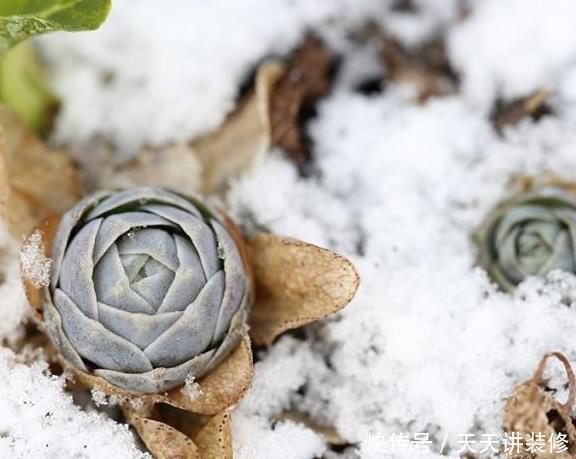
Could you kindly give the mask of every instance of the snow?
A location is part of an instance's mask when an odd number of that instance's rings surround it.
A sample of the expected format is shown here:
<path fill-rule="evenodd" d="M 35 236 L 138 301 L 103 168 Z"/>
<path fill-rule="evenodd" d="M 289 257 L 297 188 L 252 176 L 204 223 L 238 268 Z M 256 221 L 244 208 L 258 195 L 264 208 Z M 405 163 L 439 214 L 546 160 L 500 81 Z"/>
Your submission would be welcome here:
<path fill-rule="evenodd" d="M 388 2 L 384 0 L 337 0 L 329 2 L 322 0 L 218 0 L 209 2 L 172 0 L 160 9 L 156 0 L 120 0 L 115 2 L 111 17 L 98 32 L 73 35 L 55 34 L 42 40 L 42 48 L 52 67 L 52 75 L 56 90 L 64 101 L 55 136 L 61 142 L 86 142 L 101 134 L 127 155 L 144 145 L 156 146 L 187 139 L 216 128 L 232 108 L 240 85 L 255 63 L 269 55 L 285 53 L 296 44 L 307 29 L 323 23 L 345 19 L 351 23 Z"/>
<path fill-rule="evenodd" d="M 557 89 L 562 87 L 565 78 L 574 72 L 576 61 L 576 42 L 573 35 L 573 25 L 576 18 L 576 3 L 559 0 L 509 0 L 504 2 L 497 0 L 483 0 L 478 2 L 469 18 L 451 31 L 448 42 L 453 60 L 463 77 L 463 93 L 474 103 L 487 108 L 495 97 L 500 96 L 507 98 L 519 97 L 541 88 Z"/>
<path fill-rule="evenodd" d="M 0 437 L 0 456 L 17 458 L 30 457 L 74 457 L 89 458 L 116 457 L 142 459 L 151 457 L 147 453 L 143 453 L 135 447 L 134 439 L 127 427 L 116 423 L 102 414 L 94 412 L 85 412 L 74 404 L 71 396 L 63 391 L 64 378 L 49 376 L 46 362 L 38 361 L 27 364 L 20 362 L 18 357 L 7 349 L 0 349 Z"/>
<path fill-rule="evenodd" d="M 444 441 L 455 458 L 461 434 L 501 434 L 503 403 L 515 385 L 529 378 L 545 351 L 560 350 L 576 363 L 573 337 L 576 331 L 576 276 L 557 272 L 540 279 L 529 279 L 513 294 L 500 293 L 477 265 L 472 234 L 492 207 L 513 192 L 522 176 L 556 176 L 576 182 L 576 42 L 572 36 L 576 3 L 559 0 L 413 1 L 415 11 L 399 10 L 391 0 L 310 0 L 218 0 L 213 2 L 116 0 L 111 18 L 99 32 L 45 37 L 38 41 L 63 104 L 53 140 L 90 155 L 90 142 L 99 137 L 114 145 L 117 159 L 127 159 L 143 146 L 176 145 L 216 128 L 233 106 L 240 87 L 256 64 L 271 54 L 286 54 L 314 26 L 343 54 L 342 71 L 330 95 L 319 105 L 317 116 L 308 127 L 315 161 L 312 175 L 303 178 L 281 150 L 274 149 L 249 173 L 234 183 L 225 199 L 230 212 L 248 234 L 264 229 L 329 247 L 353 259 L 363 280 L 356 299 L 334 318 L 307 329 L 303 335 L 285 336 L 258 354 L 253 388 L 232 413 L 235 454 L 240 458 L 309 459 L 314 457 L 413 458 L 415 450 L 382 454 L 373 439 L 429 432 L 434 451 L 422 457 L 436 457 Z M 126 428 L 109 418 L 76 408 L 63 390 L 61 379 L 48 376 L 42 363 L 20 364 L 9 350 L 0 351 L 0 423 L 10 436 L 0 436 L 0 448 L 11 447 L 11 457 L 47 457 L 54 445 L 61 444 L 64 458 L 79 454 L 139 457 Z M 411 49 L 430 38 L 446 39 L 450 63 L 461 81 L 456 94 L 417 104 L 404 87 L 387 81 L 383 92 L 365 96 L 354 90 L 363 77 L 377 75 L 382 67 L 376 45 L 360 47 L 351 34 L 368 17 Z M 4 233 L 0 234 L 4 283 L 0 284 L 0 337 L 13 340 L 20 335 L 27 312 L 18 277 L 15 243 Z M 498 134 L 488 118 L 496 100 L 523 97 L 543 87 L 552 91 L 550 115 L 537 120 L 524 120 Z M 350 446 L 342 453 L 331 451 L 320 434 L 300 423 L 281 416 L 291 409 L 318 424 L 332 426 Z M 554 366 L 550 372 L 559 387 L 564 380 L 560 367 Z M 47 411 L 54 413 L 48 422 L 41 418 Z"/>
<path fill-rule="evenodd" d="M 22 245 L 20 253 L 20 260 L 21 270 L 23 277 L 31 282 L 37 288 L 44 287 L 50 284 L 50 271 L 52 261 L 44 255 L 44 250 L 42 237 L 42 233 L 36 229 Z"/>

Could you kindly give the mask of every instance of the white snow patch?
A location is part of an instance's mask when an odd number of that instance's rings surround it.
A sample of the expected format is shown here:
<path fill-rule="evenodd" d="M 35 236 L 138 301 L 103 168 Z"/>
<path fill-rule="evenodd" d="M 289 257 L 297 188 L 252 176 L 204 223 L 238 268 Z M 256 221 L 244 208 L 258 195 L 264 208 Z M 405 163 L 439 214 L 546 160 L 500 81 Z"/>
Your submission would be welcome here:
<path fill-rule="evenodd" d="M 143 145 L 161 146 L 179 140 L 183 141 L 216 128 L 232 108 L 241 82 L 256 63 L 267 55 L 284 53 L 297 44 L 307 29 L 335 22 L 345 28 L 384 9 L 388 0 L 243 0 L 216 0 L 208 2 L 192 2 L 185 0 L 174 0 L 160 4 L 154 0 L 116 0 L 109 18 L 98 31 L 73 35 L 59 34 L 43 37 L 38 41 L 50 65 L 53 82 L 63 104 L 58 117 L 55 139 L 62 142 L 82 143 L 102 135 L 127 156 Z"/>
<path fill-rule="evenodd" d="M 453 449 L 462 433 L 501 433 L 503 401 L 514 385 L 530 377 L 544 351 L 559 350 L 576 360 L 571 338 L 576 331 L 576 315 L 572 309 L 576 298 L 576 279 L 571 275 L 559 273 L 525 282 L 515 295 L 500 294 L 476 265 L 476 251 L 470 237 L 487 211 L 508 193 L 511 180 L 523 175 L 555 174 L 576 181 L 576 134 L 567 122 L 551 118 L 509 129 L 504 139 L 497 138 L 482 111 L 472 112 L 462 98 L 442 98 L 417 107 L 390 89 L 386 95 L 367 97 L 340 91 L 324 103 L 311 129 L 319 171 L 317 178 L 301 180 L 287 162 L 273 155 L 234 187 L 229 199 L 236 216 L 249 215 L 250 226 L 318 242 L 351 256 L 360 271 L 362 284 L 356 299 L 335 320 L 326 322 L 313 348 L 330 363 L 330 371 L 321 363 L 308 367 L 304 395 L 281 397 L 318 420 L 330 419 L 347 441 L 358 443 L 362 454 L 369 458 L 367 443 L 371 433 L 383 435 L 430 432 L 436 451 L 445 436 Z M 293 380 L 297 361 L 277 368 L 272 380 Z M 280 396 L 273 390 L 257 398 L 259 405 L 276 407 Z M 277 344 L 256 370 L 256 377 L 269 360 L 278 363 Z M 310 341 L 294 345 L 293 353 L 310 348 Z"/>
<path fill-rule="evenodd" d="M 540 88 L 555 90 L 576 70 L 576 42 L 573 31 L 576 14 L 576 2 L 560 0 L 476 0 L 472 14 L 452 30 L 449 37 L 449 47 L 454 66 L 463 75 L 463 91 L 474 104 L 488 109 L 492 101 L 499 96 L 510 98 L 525 96 Z"/>
<path fill-rule="evenodd" d="M 13 352 L 0 347 L 0 433 L 0 456 L 15 458 L 36 457 L 40 458 L 59 457 L 99 458 L 106 457 L 139 458 L 150 458 L 151 456 L 140 451 L 135 446 L 133 437 L 126 425 L 118 424 L 105 416 L 94 412 L 88 413 L 74 405 L 71 396 L 64 392 L 62 377 L 49 376 L 46 362 L 38 361 L 29 366 L 19 362 Z"/>

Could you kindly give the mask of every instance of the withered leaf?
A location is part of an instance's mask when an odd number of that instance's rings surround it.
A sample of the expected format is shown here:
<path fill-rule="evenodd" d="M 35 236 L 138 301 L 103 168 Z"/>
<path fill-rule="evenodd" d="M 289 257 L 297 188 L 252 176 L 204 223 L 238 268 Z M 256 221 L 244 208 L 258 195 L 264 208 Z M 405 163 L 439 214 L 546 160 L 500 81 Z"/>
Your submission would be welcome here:
<path fill-rule="evenodd" d="M 168 424 L 145 417 L 141 416 L 127 406 L 123 411 L 126 419 L 136 430 L 149 451 L 153 454 L 156 459 L 204 459 L 194 441 L 186 435 Z"/>
<path fill-rule="evenodd" d="M 156 401 L 167 403 L 180 408 L 197 413 L 211 415 L 218 413 L 236 404 L 251 386 L 253 373 L 252 353 L 249 338 L 245 336 L 230 356 L 207 375 L 198 381 L 198 394 L 191 399 L 179 388 L 174 389 L 165 395 L 159 394 L 155 396 Z"/>
<path fill-rule="evenodd" d="M 286 330 L 302 326 L 327 316 L 341 309 L 351 301 L 359 285 L 359 277 L 352 263 L 344 257 L 325 249 L 293 239 L 269 234 L 259 234 L 249 242 L 256 283 L 256 299 L 250 318 L 252 337 L 257 344 L 269 345 L 280 334 Z"/>
<path fill-rule="evenodd" d="M 304 114 L 312 108 L 318 99 L 326 94 L 330 87 L 330 76 L 333 60 L 333 56 L 323 44 L 315 37 L 308 36 L 299 49 L 297 49 L 289 63 L 286 71 L 276 84 L 272 92 L 270 107 L 270 119 L 272 134 L 272 144 L 286 150 L 297 165 L 302 168 L 310 159 L 310 153 L 306 145 L 302 123 Z"/>
<path fill-rule="evenodd" d="M 439 40 L 426 43 L 414 50 L 408 50 L 397 41 L 378 30 L 373 31 L 381 43 L 383 59 L 386 71 L 385 76 L 392 81 L 409 84 L 415 87 L 418 101 L 422 103 L 433 96 L 442 96 L 452 93 L 455 89 L 455 78 L 452 70 L 449 65 L 444 42 Z"/>
<path fill-rule="evenodd" d="M 194 439 L 200 453 L 201 459 L 232 459 L 233 455 L 231 430 L 230 419 L 230 414 L 226 412 L 222 412 L 212 417 L 209 421 L 197 434 Z"/>
<path fill-rule="evenodd" d="M 20 238 L 30 232 L 32 228 L 49 215 L 59 214 L 72 206 L 81 196 L 80 182 L 71 162 L 63 152 L 50 151 L 41 140 L 31 133 L 17 116 L 4 106 L 0 106 L 0 190 L 1 196 L 0 211 L 14 236 Z"/>
<path fill-rule="evenodd" d="M 571 411 L 574 404 L 576 394 L 575 377 L 569 361 L 564 355 L 558 352 L 551 352 L 544 355 L 531 379 L 515 387 L 512 396 L 506 401 L 504 416 L 504 430 L 508 432 L 517 432 L 523 435 L 525 441 L 528 440 L 528 436 L 535 433 L 541 433 L 547 439 L 559 432 L 568 434 L 569 452 L 546 451 L 533 453 L 526 444 L 518 452 L 514 459 L 523 457 L 536 459 L 571 458 L 576 451 L 576 431 L 571 418 Z M 556 358 L 563 364 L 567 375 L 569 390 L 568 400 L 563 404 L 554 399 L 551 395 L 542 388 L 544 384 L 543 375 L 546 365 L 551 358 Z"/>
<path fill-rule="evenodd" d="M 532 116 L 536 116 L 542 112 L 546 112 L 546 102 L 550 95 L 550 91 L 546 89 L 539 89 L 532 94 L 526 97 L 518 99 L 508 103 L 504 103 L 500 102 L 496 107 L 491 117 L 492 124 L 497 131 L 502 131 L 503 128 L 518 123 L 521 119 Z"/>
<path fill-rule="evenodd" d="M 186 145 L 177 145 L 158 151 L 146 150 L 139 154 L 131 161 L 118 166 L 114 166 L 114 170 L 107 174 L 103 174 L 100 178 L 99 188 L 122 188 L 134 186 L 155 186 L 166 187 L 183 193 L 192 194 L 199 192 L 201 188 L 201 165 L 193 149 Z"/>
<path fill-rule="evenodd" d="M 202 165 L 202 191 L 207 194 L 224 190 L 231 178 L 237 177 L 251 167 L 257 159 L 267 151 L 270 145 L 270 96 L 272 87 L 283 72 L 283 66 L 277 62 L 267 62 L 260 67 L 256 76 L 255 91 L 247 97 L 217 131 L 193 142 L 192 147 L 200 161 Z"/>

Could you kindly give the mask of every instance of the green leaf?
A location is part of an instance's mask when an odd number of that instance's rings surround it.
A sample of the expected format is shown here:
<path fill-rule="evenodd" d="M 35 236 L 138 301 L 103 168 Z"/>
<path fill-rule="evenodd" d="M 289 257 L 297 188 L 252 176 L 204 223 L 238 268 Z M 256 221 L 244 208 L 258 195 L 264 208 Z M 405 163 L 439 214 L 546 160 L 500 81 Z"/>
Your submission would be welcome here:
<path fill-rule="evenodd" d="M 58 100 L 47 85 L 43 69 L 36 60 L 36 55 L 30 43 L 26 42 L 17 45 L 0 56 L 0 102 L 5 103 L 23 119 L 29 127 L 40 133 L 45 133 L 49 130 L 53 115 L 58 107 Z"/>
<path fill-rule="evenodd" d="M 43 33 L 61 30 L 66 31 L 92 30 L 98 28 L 106 18 L 111 5 L 111 0 L 0 0 L 0 53 L 6 50 L 15 44 L 29 37 Z"/>

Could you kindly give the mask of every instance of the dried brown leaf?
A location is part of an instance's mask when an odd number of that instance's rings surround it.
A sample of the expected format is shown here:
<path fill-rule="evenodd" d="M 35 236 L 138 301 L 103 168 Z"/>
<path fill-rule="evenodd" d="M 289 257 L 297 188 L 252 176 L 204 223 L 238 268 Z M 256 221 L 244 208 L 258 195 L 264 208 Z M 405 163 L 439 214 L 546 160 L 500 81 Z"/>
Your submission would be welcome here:
<path fill-rule="evenodd" d="M 102 176 L 98 187 L 104 188 L 117 187 L 122 188 L 134 186 L 157 186 L 166 187 L 183 193 L 192 194 L 199 192 L 202 186 L 201 181 L 201 165 L 193 149 L 186 145 L 177 145 L 158 151 L 146 150 L 137 156 L 131 161 L 118 167 L 111 173 Z"/>
<path fill-rule="evenodd" d="M 165 423 L 146 417 L 141 416 L 127 405 L 123 410 L 126 419 L 136 430 L 149 451 L 153 454 L 156 459 L 203 459 L 206 457 L 201 455 L 199 449 L 192 439 L 175 428 Z"/>
<path fill-rule="evenodd" d="M 269 234 L 261 234 L 249 241 L 256 284 L 256 298 L 250 318 L 252 337 L 257 344 L 270 344 L 278 335 L 287 330 L 305 325 L 334 313 L 351 301 L 359 285 L 359 276 L 351 262 L 344 257 L 325 249 L 293 239 Z"/>
<path fill-rule="evenodd" d="M 517 457 L 525 457 L 541 459 L 564 458 L 569 459 L 576 451 L 576 431 L 570 415 L 576 394 L 575 377 L 569 361 L 562 353 L 552 352 L 544 355 L 531 379 L 515 387 L 512 396 L 506 401 L 504 416 L 504 430 L 508 432 L 517 432 L 524 435 L 525 440 L 529 434 L 542 433 L 546 439 L 558 432 L 567 432 L 569 440 L 569 447 L 571 454 L 546 451 L 541 453 L 525 455 L 529 452 L 526 447 Z M 561 361 L 566 370 L 569 388 L 569 396 L 567 402 L 563 404 L 556 400 L 542 389 L 544 369 L 549 359 L 554 357 Z"/>
<path fill-rule="evenodd" d="M 550 95 L 549 91 L 545 89 L 539 89 L 529 96 L 515 100 L 506 104 L 502 103 L 499 104 L 492 115 L 492 124 L 496 130 L 501 131 L 504 127 L 518 123 L 521 119 L 532 116 L 536 116 L 541 112 L 546 112 L 546 102 Z"/>
<path fill-rule="evenodd" d="M 196 435 L 194 439 L 200 453 L 201 459 L 232 459 L 233 455 L 231 429 L 230 420 L 230 413 L 224 412 L 213 416 L 210 420 Z"/>
<path fill-rule="evenodd" d="M 299 49 L 297 49 L 289 63 L 285 73 L 276 84 L 272 92 L 270 107 L 270 121 L 272 133 L 272 144 L 284 148 L 299 167 L 303 167 L 310 159 L 310 154 L 304 138 L 302 122 L 306 112 L 311 110 L 319 98 L 325 95 L 330 87 L 330 76 L 333 60 L 333 56 L 323 44 L 315 37 L 308 36 Z"/>
<path fill-rule="evenodd" d="M 283 72 L 283 66 L 276 62 L 268 62 L 263 64 L 259 69 L 256 77 L 255 90 L 224 123 L 217 131 L 193 142 L 192 147 L 196 153 L 202 165 L 202 191 L 207 194 L 222 191 L 227 185 L 231 178 L 235 178 L 252 167 L 255 161 L 267 151 L 270 145 L 270 92 L 275 83 Z"/>
<path fill-rule="evenodd" d="M 417 49 L 408 50 L 397 41 L 376 29 L 373 32 L 381 43 L 383 58 L 386 70 L 386 77 L 392 81 L 409 84 L 415 87 L 418 101 L 422 103 L 433 96 L 445 96 L 455 91 L 455 78 L 446 54 L 444 40 L 438 40 L 423 44 Z"/>
<path fill-rule="evenodd" d="M 236 404 L 244 395 L 251 386 L 253 373 L 252 353 L 249 338 L 245 336 L 232 354 L 211 372 L 198 381 L 198 393 L 192 400 L 179 388 L 174 389 L 165 395 L 159 394 L 155 396 L 157 402 L 163 402 L 192 412 L 209 415 L 213 415 Z"/>
<path fill-rule="evenodd" d="M 1 196 L 0 211 L 14 236 L 21 238 L 43 219 L 52 214 L 59 214 L 73 205 L 81 197 L 81 188 L 77 174 L 69 158 L 61 152 L 49 150 L 40 139 L 28 130 L 19 117 L 5 107 L 0 105 L 0 190 Z"/>

